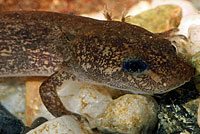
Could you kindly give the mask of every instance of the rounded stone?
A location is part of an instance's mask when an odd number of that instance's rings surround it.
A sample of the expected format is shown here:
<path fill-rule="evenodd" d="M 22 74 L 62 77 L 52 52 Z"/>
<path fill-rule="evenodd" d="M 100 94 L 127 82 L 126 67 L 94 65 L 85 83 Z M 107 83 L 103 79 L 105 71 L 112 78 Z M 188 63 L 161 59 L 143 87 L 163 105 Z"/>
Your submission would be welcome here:
<path fill-rule="evenodd" d="M 104 114 L 101 115 L 97 122 L 97 128 L 102 132 L 116 133 L 137 134 L 151 134 L 155 127 L 157 122 L 157 111 L 158 105 L 156 101 L 151 97 L 149 96 L 127 94 L 118 98 L 108 105 L 108 106 Z"/>
<path fill-rule="evenodd" d="M 91 128 L 95 128 L 96 126 L 96 118 L 104 112 L 107 106 L 112 100 L 112 99 L 108 92 L 107 92 L 105 87 L 99 86 L 91 85 L 87 83 L 77 82 L 72 82 L 68 84 L 69 81 L 63 84 L 63 88 L 58 92 L 63 103 L 66 108 L 75 113 L 77 113 L 86 117 L 88 120 Z"/>
<path fill-rule="evenodd" d="M 62 116 L 46 122 L 39 126 L 34 129 L 33 129 L 26 134 L 30 134 L 61 134 L 91 134 L 93 133 L 86 122 L 83 122 L 81 123 L 74 119 L 73 116 L 65 115 L 67 116 Z"/>

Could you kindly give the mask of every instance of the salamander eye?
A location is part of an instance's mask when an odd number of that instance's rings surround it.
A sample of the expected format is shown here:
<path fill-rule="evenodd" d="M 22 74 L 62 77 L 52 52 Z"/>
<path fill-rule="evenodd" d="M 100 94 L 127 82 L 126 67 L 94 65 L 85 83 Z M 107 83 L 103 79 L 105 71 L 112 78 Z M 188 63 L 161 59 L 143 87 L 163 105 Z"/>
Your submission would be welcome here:
<path fill-rule="evenodd" d="M 171 43 L 172 49 L 175 51 L 173 52 L 177 52 L 177 48 L 175 44 L 177 43 L 174 41 L 172 41 L 172 45 Z"/>
<path fill-rule="evenodd" d="M 177 49 L 175 45 L 172 44 L 172 48 L 174 51 L 175 53 Z"/>
<path fill-rule="evenodd" d="M 124 61 L 122 65 L 122 67 L 124 71 L 132 74 L 135 73 L 139 73 L 143 72 L 148 69 L 148 66 L 143 60 L 139 59 L 129 59 L 125 61 Z"/>

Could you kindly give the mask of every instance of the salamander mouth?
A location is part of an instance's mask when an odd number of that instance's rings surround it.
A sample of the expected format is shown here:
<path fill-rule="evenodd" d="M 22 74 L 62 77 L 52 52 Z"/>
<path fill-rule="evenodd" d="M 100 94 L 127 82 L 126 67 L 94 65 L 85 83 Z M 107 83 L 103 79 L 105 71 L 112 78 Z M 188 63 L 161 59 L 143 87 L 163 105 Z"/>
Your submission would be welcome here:
<path fill-rule="evenodd" d="M 181 82 L 170 88 L 168 88 L 165 90 L 158 92 L 154 93 L 157 94 L 163 94 L 167 92 L 171 91 L 183 85 L 191 80 L 191 78 L 189 78 L 186 80 Z"/>
<path fill-rule="evenodd" d="M 178 69 L 176 74 L 171 77 L 168 78 L 166 83 L 167 83 L 168 86 L 164 87 L 166 88 L 162 90 L 161 88 L 158 92 L 155 92 L 155 94 L 162 94 L 168 92 L 177 88 L 183 85 L 187 82 L 189 82 L 194 75 L 195 73 L 195 68 L 193 68 L 191 64 L 190 64 L 185 61 L 181 64 L 177 64 L 178 66 L 182 66 L 183 67 Z"/>

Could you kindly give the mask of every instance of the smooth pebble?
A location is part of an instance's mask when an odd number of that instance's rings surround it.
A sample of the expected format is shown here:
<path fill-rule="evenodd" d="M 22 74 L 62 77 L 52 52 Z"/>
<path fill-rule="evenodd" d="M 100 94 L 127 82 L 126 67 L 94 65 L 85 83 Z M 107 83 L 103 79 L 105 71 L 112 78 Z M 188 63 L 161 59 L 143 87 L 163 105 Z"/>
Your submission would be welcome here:
<path fill-rule="evenodd" d="M 158 105 L 157 103 L 152 97 L 148 96 L 129 94 L 124 95 L 118 98 L 108 105 L 108 106 L 104 114 L 102 114 L 99 118 L 97 122 L 98 129 L 103 132 L 116 133 L 137 134 L 151 134 L 155 127 L 157 122 L 157 111 Z"/>

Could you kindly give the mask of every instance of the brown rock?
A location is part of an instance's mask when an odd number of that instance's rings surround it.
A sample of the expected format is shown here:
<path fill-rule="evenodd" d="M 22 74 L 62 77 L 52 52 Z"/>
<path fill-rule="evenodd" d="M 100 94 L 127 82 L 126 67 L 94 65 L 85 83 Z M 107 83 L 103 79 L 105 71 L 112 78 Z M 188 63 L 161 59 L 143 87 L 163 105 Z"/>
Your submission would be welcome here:
<path fill-rule="evenodd" d="M 39 109 L 42 104 L 42 103 L 39 93 L 39 88 L 42 83 L 46 78 L 44 77 L 30 77 L 32 78 L 27 78 L 26 85 L 26 113 L 25 111 L 27 124 L 29 127 L 34 120 L 35 120 L 35 116 L 39 111 Z"/>

